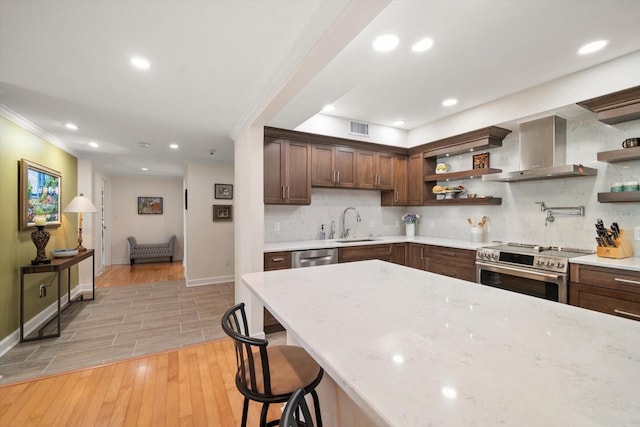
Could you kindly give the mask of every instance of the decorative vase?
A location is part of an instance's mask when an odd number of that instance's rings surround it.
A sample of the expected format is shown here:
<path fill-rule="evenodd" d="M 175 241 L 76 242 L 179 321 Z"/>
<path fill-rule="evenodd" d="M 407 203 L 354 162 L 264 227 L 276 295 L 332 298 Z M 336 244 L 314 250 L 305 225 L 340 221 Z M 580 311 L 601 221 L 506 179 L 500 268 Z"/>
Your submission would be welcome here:
<path fill-rule="evenodd" d="M 415 224 L 413 223 L 408 223 L 410 224 L 406 224 L 406 236 L 409 237 L 414 237 L 415 235 Z"/>
<path fill-rule="evenodd" d="M 36 230 L 31 233 L 31 239 L 36 247 L 37 251 L 35 259 L 31 261 L 31 265 L 46 264 L 50 264 L 51 260 L 46 257 L 45 249 L 50 237 L 50 233 L 44 229 L 46 227 L 38 225 Z"/>

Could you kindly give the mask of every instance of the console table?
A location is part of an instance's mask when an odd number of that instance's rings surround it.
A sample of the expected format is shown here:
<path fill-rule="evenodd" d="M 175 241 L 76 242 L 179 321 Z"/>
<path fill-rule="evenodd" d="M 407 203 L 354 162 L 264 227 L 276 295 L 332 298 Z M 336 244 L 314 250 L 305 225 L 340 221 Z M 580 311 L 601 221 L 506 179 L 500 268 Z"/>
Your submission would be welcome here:
<path fill-rule="evenodd" d="M 61 332 L 61 314 L 64 309 L 68 308 L 71 302 L 71 275 L 69 270 L 67 273 L 67 303 L 63 308 L 61 305 L 61 276 L 63 271 L 68 270 L 74 265 L 88 258 L 92 258 L 92 297 L 85 299 L 82 293 L 76 301 L 88 301 L 95 300 L 95 274 L 94 249 L 88 249 L 75 256 L 66 258 L 56 258 L 52 259 L 50 264 L 28 265 L 21 267 L 20 274 L 20 342 L 25 342 L 55 337 L 59 337 Z M 53 316 L 43 324 L 39 329 L 37 337 L 24 338 L 24 276 L 28 274 L 47 273 L 51 273 L 57 271 L 57 313 L 55 316 L 57 319 L 57 333 L 44 335 L 43 330 L 54 318 Z"/>

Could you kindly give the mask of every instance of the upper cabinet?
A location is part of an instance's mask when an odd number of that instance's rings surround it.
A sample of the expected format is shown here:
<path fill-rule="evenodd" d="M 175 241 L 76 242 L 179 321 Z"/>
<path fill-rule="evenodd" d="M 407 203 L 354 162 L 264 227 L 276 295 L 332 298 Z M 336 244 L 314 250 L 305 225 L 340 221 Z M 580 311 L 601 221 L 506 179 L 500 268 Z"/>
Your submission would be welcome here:
<path fill-rule="evenodd" d="M 356 150 L 349 147 L 320 144 L 313 144 L 312 149 L 312 186 L 329 187 L 354 188 L 356 185 Z"/>
<path fill-rule="evenodd" d="M 640 119 L 640 85 L 632 88 L 627 89 L 602 96 L 579 102 L 577 104 L 595 113 L 598 120 L 611 125 L 638 119 Z"/>
<path fill-rule="evenodd" d="M 393 155 L 389 153 L 384 153 L 358 150 L 356 156 L 356 184 L 357 188 L 368 189 L 393 190 Z"/>
<path fill-rule="evenodd" d="M 311 146 L 307 143 L 280 138 L 265 137 L 264 150 L 264 204 L 283 204 L 306 205 L 311 203 Z"/>
<path fill-rule="evenodd" d="M 408 164 L 408 156 L 399 154 L 395 154 L 393 157 L 393 191 L 381 191 L 381 206 L 406 206 L 408 203 L 408 172 L 407 168 Z"/>

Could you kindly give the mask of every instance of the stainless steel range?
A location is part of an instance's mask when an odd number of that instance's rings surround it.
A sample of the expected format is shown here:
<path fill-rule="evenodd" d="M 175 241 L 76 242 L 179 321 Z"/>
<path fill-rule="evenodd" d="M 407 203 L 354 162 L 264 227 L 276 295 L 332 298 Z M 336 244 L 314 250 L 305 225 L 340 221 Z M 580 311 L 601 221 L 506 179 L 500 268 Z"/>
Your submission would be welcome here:
<path fill-rule="evenodd" d="M 477 278 L 478 283 L 563 303 L 568 303 L 569 263 L 569 258 L 594 253 L 589 250 L 516 243 L 508 243 L 503 245 L 482 248 L 477 250 L 476 259 Z"/>

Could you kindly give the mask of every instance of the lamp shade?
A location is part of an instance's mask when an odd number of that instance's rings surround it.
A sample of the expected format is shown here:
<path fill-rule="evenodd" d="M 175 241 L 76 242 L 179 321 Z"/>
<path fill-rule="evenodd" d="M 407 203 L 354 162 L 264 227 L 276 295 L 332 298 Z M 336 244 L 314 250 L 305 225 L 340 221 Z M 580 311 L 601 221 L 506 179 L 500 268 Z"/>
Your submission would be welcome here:
<path fill-rule="evenodd" d="M 89 198 L 83 196 L 83 194 L 74 197 L 70 203 L 64 208 L 64 212 L 86 213 L 91 212 L 97 212 L 97 210 Z"/>

